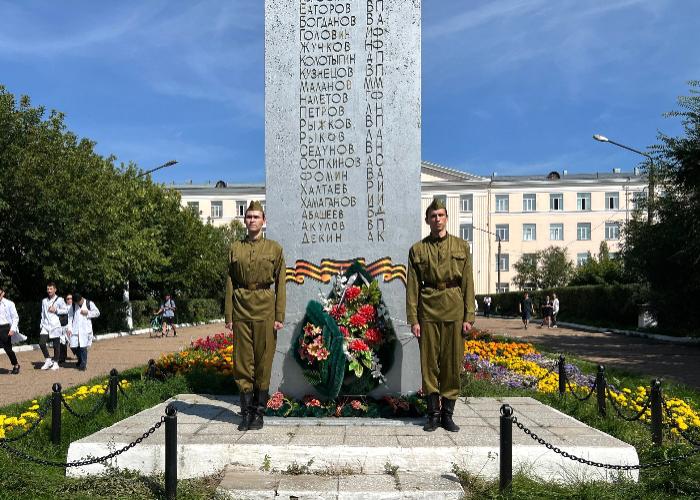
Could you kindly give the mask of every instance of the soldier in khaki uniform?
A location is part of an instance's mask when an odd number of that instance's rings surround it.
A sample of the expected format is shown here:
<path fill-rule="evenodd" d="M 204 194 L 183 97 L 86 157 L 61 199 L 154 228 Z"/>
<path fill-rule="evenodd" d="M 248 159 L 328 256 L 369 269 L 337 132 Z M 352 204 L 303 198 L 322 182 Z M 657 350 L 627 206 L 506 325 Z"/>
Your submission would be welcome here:
<path fill-rule="evenodd" d="M 226 328 L 233 329 L 235 334 L 233 374 L 240 392 L 242 420 L 238 430 L 259 429 L 263 428 L 263 415 L 267 405 L 272 364 L 276 347 L 277 331 L 283 328 L 286 303 L 285 274 L 286 270 L 282 247 L 276 242 L 262 237 L 262 227 L 265 221 L 265 215 L 260 202 L 252 201 L 246 211 L 244 221 L 248 232 L 246 239 L 232 243 L 229 256 L 229 268 L 226 282 L 225 311 Z"/>
<path fill-rule="evenodd" d="M 460 429 L 452 420 L 456 400 L 460 391 L 460 375 L 462 368 L 464 348 L 462 336 L 470 330 L 475 319 L 475 305 L 472 264 L 469 246 L 464 240 L 448 234 L 446 228 L 448 217 L 444 202 L 435 198 L 426 211 L 426 222 L 430 227 L 430 235 L 412 246 L 409 253 L 406 300 L 407 318 L 413 333 L 419 340 L 422 381 L 422 387 L 427 399 L 428 417 L 424 430 L 430 432 L 441 426 L 452 433 Z"/>

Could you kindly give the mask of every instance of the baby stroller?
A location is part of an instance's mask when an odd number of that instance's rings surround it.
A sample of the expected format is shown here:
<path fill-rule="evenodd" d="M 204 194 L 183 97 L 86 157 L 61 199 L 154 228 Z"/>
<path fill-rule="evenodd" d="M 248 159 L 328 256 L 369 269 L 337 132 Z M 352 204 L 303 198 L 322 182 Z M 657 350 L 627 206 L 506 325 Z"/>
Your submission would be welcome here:
<path fill-rule="evenodd" d="M 156 338 L 157 337 L 162 335 L 162 316 L 158 314 L 153 316 L 150 323 L 151 327 L 151 331 L 149 333 L 149 338 L 152 338 L 155 333 Z"/>

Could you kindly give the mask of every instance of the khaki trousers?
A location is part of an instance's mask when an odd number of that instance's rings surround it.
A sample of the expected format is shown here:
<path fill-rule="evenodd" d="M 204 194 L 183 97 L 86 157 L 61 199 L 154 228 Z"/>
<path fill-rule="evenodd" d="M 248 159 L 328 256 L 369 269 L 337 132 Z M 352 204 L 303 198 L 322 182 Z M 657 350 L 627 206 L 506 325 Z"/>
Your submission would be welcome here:
<path fill-rule="evenodd" d="M 460 393 L 460 381 L 464 352 L 464 346 L 461 333 L 462 327 L 462 322 L 436 322 L 420 321 L 421 333 L 419 341 L 422 383 L 423 392 L 427 395 L 437 393 L 446 398 L 453 400 L 457 399 Z"/>
<path fill-rule="evenodd" d="M 269 389 L 272 365 L 276 348 L 277 333 L 274 329 L 274 321 L 235 321 L 232 326 L 235 335 L 233 375 L 240 392 L 249 392 L 256 389 L 265 391 Z"/>

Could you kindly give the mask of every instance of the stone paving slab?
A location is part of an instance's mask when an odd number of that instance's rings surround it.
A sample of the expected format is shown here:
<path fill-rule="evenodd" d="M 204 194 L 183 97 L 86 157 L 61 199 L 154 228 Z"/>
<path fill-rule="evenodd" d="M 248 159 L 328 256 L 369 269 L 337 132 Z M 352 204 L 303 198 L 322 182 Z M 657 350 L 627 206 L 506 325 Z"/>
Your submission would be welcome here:
<path fill-rule="evenodd" d="M 462 398 L 456 404 L 459 414 L 472 416 L 455 417 L 463 427 L 459 433 L 450 433 L 440 429 L 429 434 L 422 430 L 423 419 L 299 418 L 266 417 L 264 430 L 240 432 L 236 428 L 240 420 L 236 397 L 183 394 L 170 400 L 178 410 L 178 470 L 180 478 L 190 478 L 219 471 L 231 464 L 257 469 L 266 461 L 275 469 L 284 470 L 293 463 L 305 464 L 313 459 L 312 469 L 316 472 L 350 468 L 366 474 L 382 474 L 386 463 L 398 466 L 400 471 L 439 474 L 451 473 L 452 464 L 490 478 L 498 478 L 499 428 L 499 411 L 502 404 L 510 404 L 518 418 L 542 438 L 565 451 L 594 461 L 625 465 L 638 465 L 638 457 L 633 447 L 531 398 Z M 514 470 L 521 468 L 542 479 L 563 480 L 573 478 L 615 481 L 617 474 L 566 459 L 540 445 L 514 426 L 513 431 L 513 456 Z M 71 444 L 67 457 L 70 462 L 84 457 L 105 455 L 128 444 L 159 420 L 165 411 L 166 402 L 126 419 Z M 139 445 L 112 460 L 109 466 L 139 470 L 147 474 L 164 471 L 164 426 Z M 77 476 L 102 473 L 106 465 L 96 464 L 86 467 L 69 469 L 68 474 Z M 632 480 L 639 478 L 635 470 L 627 474 Z"/>
<path fill-rule="evenodd" d="M 275 472 L 270 473 L 236 466 L 228 466 L 225 471 L 217 492 L 231 499 L 242 500 L 286 499 L 292 498 L 302 500 L 434 500 L 460 500 L 463 496 L 464 492 L 456 477 L 452 474 L 409 473 L 398 471 L 395 475 L 381 474 L 321 475 L 308 474 L 292 475 Z"/>

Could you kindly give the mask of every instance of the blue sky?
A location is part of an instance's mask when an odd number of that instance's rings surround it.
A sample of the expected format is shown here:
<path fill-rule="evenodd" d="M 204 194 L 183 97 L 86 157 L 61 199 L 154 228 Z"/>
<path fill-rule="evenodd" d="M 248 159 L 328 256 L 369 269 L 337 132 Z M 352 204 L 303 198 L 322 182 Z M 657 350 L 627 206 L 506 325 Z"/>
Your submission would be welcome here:
<path fill-rule="evenodd" d="M 482 175 L 535 174 L 565 169 L 571 172 L 608 172 L 615 166 L 629 171 L 639 160 L 631 153 L 591 140 L 596 131 L 641 150 L 655 142 L 658 131 L 678 134 L 678 123 L 661 115 L 675 107 L 676 96 L 687 93 L 687 80 L 700 79 L 700 31 L 700 2 L 676 0 L 458 0 L 423 0 L 423 159 Z M 264 181 L 264 33 L 263 0 L 228 0 L 191 2 L 186 0 L 101 2 L 74 0 L 69 2 L 0 0 L 0 83 L 16 94 L 29 94 L 34 104 L 65 112 L 70 130 L 97 141 L 97 150 L 148 169 L 174 157 L 181 163 L 154 175 L 161 182 L 207 181 L 258 182 Z"/>

